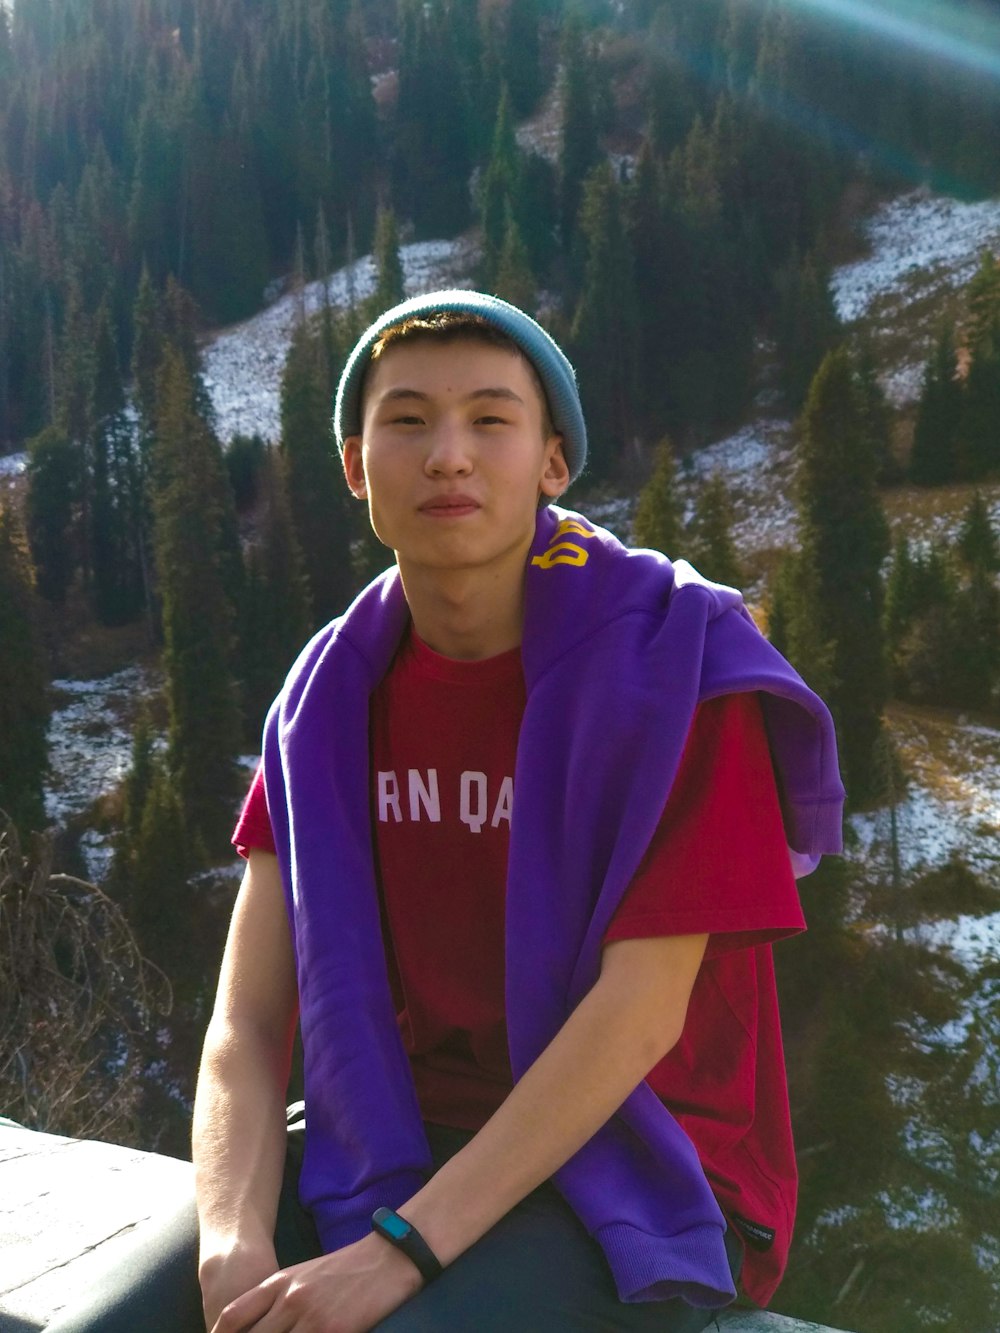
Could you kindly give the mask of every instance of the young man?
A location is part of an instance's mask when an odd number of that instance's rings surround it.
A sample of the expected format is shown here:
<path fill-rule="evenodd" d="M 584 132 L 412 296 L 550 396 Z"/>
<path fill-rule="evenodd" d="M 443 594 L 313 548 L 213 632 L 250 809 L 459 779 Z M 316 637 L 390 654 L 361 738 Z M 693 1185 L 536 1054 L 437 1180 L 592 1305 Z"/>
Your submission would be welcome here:
<path fill-rule="evenodd" d="M 383 316 L 358 342 L 338 387 L 335 426 L 348 484 L 397 562 L 303 650 L 267 720 L 263 762 L 234 839 L 248 855 L 200 1074 L 194 1130 L 204 1309 L 209 1330 L 350 1330 L 700 1329 L 734 1296 L 734 1276 L 764 1302 L 781 1276 L 796 1190 L 769 943 L 803 927 L 792 866 L 839 848 L 841 792 L 829 713 L 754 628 L 737 595 L 651 553 L 626 552 L 611 535 L 552 504 L 584 466 L 587 439 L 573 371 L 556 344 L 520 310 L 476 292 L 440 292 L 408 301 Z M 274 1236 L 286 1162 L 285 1093 L 297 1019 L 305 1058 L 305 1149 L 298 1184 L 300 1247 Z"/>

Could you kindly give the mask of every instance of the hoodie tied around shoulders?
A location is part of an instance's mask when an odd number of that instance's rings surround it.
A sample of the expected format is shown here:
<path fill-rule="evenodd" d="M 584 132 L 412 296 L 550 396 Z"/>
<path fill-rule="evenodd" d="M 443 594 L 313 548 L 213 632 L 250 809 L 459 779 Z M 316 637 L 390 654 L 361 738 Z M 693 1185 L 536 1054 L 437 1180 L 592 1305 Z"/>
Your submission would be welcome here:
<path fill-rule="evenodd" d="M 550 506 L 540 510 L 526 568 L 522 657 L 527 693 L 515 768 L 506 899 L 506 1012 L 512 1073 L 517 1080 L 548 1045 L 600 973 L 602 939 L 659 821 L 699 701 L 746 690 L 760 691 L 792 860 L 799 874 L 814 868 L 821 854 L 840 850 L 843 800 L 832 721 L 824 704 L 757 630 L 737 591 L 704 581 L 690 566 L 649 551 L 633 551 L 579 515 Z M 308 1114 L 300 1197 L 313 1214 L 326 1252 L 366 1235 L 375 1207 L 399 1207 L 422 1186 L 431 1163 L 409 1065 L 398 1031 L 382 943 L 370 810 L 368 699 L 388 669 L 410 618 L 397 569 L 380 576 L 303 650 L 268 716 L 263 742 L 266 794 L 290 916 L 298 979 Z M 735 1296 L 722 1236 L 726 1225 L 688 1136 L 645 1082 L 554 1177 L 555 1183 L 607 1257 L 622 1301 L 682 1298 L 694 1305 L 717 1308 Z"/>

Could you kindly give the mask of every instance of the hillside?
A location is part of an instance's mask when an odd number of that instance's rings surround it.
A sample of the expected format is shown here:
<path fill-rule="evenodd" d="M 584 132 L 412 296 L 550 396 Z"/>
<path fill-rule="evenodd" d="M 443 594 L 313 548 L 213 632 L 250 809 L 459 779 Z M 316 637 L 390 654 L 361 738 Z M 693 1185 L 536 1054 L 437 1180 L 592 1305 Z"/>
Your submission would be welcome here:
<path fill-rule="evenodd" d="M 810 930 L 776 955 L 800 1169 L 798 1234 L 780 1308 L 869 1333 L 991 1328 L 1000 1305 L 996 1109 L 1000 1096 L 1000 434 L 1000 86 L 982 54 L 1000 46 L 1000 25 L 970 0 L 881 27 L 874 7 L 703 0 L 367 0 L 363 5 L 314 0 L 142 0 L 0 0 L 0 453 L 0 800 L 22 832 L 51 821 L 56 866 L 102 885 L 174 992 L 173 1013 L 138 1023 L 128 1087 L 138 1109 L 125 1137 L 184 1153 L 197 1055 L 241 865 L 226 844 L 266 705 L 310 629 L 340 612 L 387 558 L 344 492 L 329 438 L 330 397 L 360 323 L 407 292 L 478 285 L 535 312 L 577 365 L 590 442 L 589 470 L 565 501 L 620 534 L 695 560 L 742 587 L 751 613 L 832 705 L 853 801 L 845 858 L 830 857 L 799 887 Z M 0 1056 L 0 1092 L 27 1097 L 24 1074 Z M 129 1043 L 116 1018 L 103 1033 L 116 1056 Z M 13 1049 L 35 1051 L 31 1013 Z"/>
<path fill-rule="evenodd" d="M 974 271 L 983 246 L 1000 245 L 1000 201 L 971 204 L 916 192 L 885 202 L 863 225 L 862 238 L 870 253 L 834 271 L 833 283 L 841 313 L 877 337 L 886 330 L 879 367 L 885 383 L 910 394 L 899 406 L 910 404 L 920 378 L 906 368 L 920 364 L 927 327 Z M 946 711 L 896 707 L 888 719 L 911 777 L 899 818 L 906 864 L 935 866 L 957 852 L 994 883 L 1000 880 L 1000 728 L 984 721 L 973 722 Z M 701 482 L 720 471 L 731 491 L 736 517 L 733 536 L 751 577 L 746 590 L 751 604 L 766 595 L 766 576 L 778 552 L 795 544 L 793 423 L 762 414 L 737 431 L 692 453 L 680 478 L 690 506 Z M 126 668 L 105 681 L 54 681 L 57 705 L 51 728 L 52 776 L 45 799 L 50 816 L 57 821 L 82 814 L 123 777 L 128 767 L 136 698 L 155 686 L 156 677 Z M 223 438 L 253 430 L 274 441 L 278 434 L 280 377 L 292 330 L 302 308 L 314 313 L 323 300 L 323 283 L 311 283 L 299 295 L 286 294 L 252 319 L 206 336 L 202 354 L 217 427 Z M 959 485 L 929 492 L 904 485 L 884 493 L 892 525 L 918 541 L 954 534 L 970 489 Z M 471 285 L 476 252 L 471 239 L 409 244 L 400 250 L 409 293 L 448 284 Z M 339 308 L 370 295 L 376 277 L 371 255 L 327 279 L 328 299 Z M 635 498 L 584 497 L 578 502 L 590 515 L 628 539 Z M 885 815 L 854 816 L 860 856 L 875 856 L 887 835 Z M 958 945 L 978 930 L 983 940 L 1000 950 L 1000 913 L 955 929 Z M 88 866 L 98 876 L 108 862 L 104 837 L 92 830 L 83 840 Z M 23 469 L 23 454 L 0 460 L 0 473 L 14 477 Z M 993 520 L 1000 525 L 1000 486 L 988 489 Z M 914 292 L 920 292 L 920 318 L 909 316 Z M 912 342 L 900 339 L 903 327 L 912 331 Z"/>

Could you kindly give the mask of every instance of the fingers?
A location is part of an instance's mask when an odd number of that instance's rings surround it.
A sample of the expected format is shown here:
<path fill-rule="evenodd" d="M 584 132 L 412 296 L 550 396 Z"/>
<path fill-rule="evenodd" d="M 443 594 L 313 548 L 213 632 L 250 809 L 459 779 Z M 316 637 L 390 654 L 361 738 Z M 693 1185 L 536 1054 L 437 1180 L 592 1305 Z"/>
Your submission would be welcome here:
<path fill-rule="evenodd" d="M 253 1328 L 271 1311 L 280 1293 L 280 1289 L 270 1278 L 267 1283 L 253 1288 L 227 1305 L 212 1329 L 212 1333 L 240 1333 Z M 273 1325 L 274 1333 L 277 1333 L 278 1325 Z M 293 1324 L 283 1326 L 290 1329 Z"/>

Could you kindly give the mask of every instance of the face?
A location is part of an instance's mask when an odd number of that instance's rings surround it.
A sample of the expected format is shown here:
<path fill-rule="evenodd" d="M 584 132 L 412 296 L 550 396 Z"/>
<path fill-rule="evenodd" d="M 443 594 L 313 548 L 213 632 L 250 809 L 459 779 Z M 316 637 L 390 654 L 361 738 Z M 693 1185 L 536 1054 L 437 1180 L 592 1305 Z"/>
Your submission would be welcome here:
<path fill-rule="evenodd" d="M 388 348 L 368 374 L 361 434 L 344 440 L 344 467 L 352 492 L 368 501 L 373 528 L 381 541 L 395 551 L 401 568 L 420 566 L 440 570 L 522 565 L 534 535 L 538 500 L 560 496 L 569 479 L 559 434 L 545 437 L 543 402 L 531 368 L 521 355 L 474 341 L 439 342 L 417 341 Z"/>

